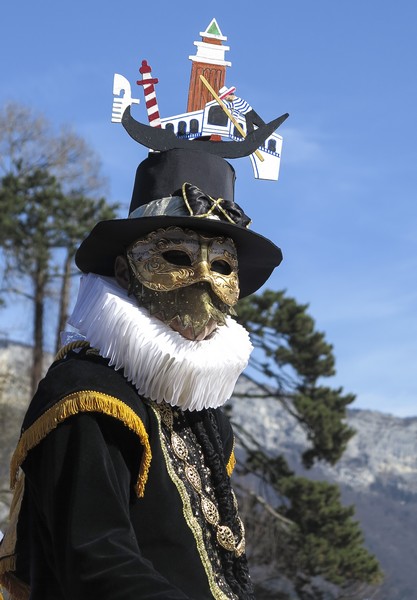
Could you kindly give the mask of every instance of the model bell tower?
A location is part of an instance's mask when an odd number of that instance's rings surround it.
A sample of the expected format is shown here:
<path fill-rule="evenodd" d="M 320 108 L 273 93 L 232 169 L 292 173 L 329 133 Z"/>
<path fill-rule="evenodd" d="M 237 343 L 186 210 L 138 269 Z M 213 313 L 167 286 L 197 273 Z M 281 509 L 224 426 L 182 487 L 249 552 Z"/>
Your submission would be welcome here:
<path fill-rule="evenodd" d="M 226 66 L 231 66 L 231 62 L 225 61 L 225 53 L 230 49 L 221 42 L 228 40 L 227 37 L 223 36 L 215 18 L 213 18 L 206 30 L 199 33 L 203 41 L 195 41 L 194 44 L 197 48 L 197 54 L 189 57 L 192 62 L 188 101 L 187 112 L 192 112 L 204 108 L 205 104 L 213 99 L 209 92 L 200 79 L 200 75 L 203 75 L 213 88 L 217 92 L 225 83 Z"/>

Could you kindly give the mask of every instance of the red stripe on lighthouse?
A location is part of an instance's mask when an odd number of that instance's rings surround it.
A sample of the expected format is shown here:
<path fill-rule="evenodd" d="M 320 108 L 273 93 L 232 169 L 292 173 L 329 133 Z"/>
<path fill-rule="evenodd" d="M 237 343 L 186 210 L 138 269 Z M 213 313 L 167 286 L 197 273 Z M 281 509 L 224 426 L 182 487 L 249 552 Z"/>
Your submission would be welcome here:
<path fill-rule="evenodd" d="M 161 124 L 155 89 L 154 85 L 159 82 L 157 78 L 151 78 L 151 69 L 146 60 L 143 60 L 139 71 L 142 75 L 144 79 L 137 81 L 137 84 L 143 86 L 145 98 L 145 103 L 148 115 L 148 120 L 151 126 L 160 128 Z"/>

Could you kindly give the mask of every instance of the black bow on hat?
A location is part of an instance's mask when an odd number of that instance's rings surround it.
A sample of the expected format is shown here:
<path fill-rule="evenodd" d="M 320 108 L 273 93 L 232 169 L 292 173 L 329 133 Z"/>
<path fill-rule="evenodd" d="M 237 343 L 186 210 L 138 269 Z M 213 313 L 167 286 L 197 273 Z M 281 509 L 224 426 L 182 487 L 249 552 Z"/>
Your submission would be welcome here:
<path fill-rule="evenodd" d="M 244 227 L 248 227 L 252 220 L 245 214 L 240 206 L 234 202 L 221 198 L 215 199 L 207 195 L 197 187 L 185 181 L 182 187 L 182 196 L 191 216 L 196 216 L 202 218 L 215 218 L 228 220 L 230 223 Z"/>

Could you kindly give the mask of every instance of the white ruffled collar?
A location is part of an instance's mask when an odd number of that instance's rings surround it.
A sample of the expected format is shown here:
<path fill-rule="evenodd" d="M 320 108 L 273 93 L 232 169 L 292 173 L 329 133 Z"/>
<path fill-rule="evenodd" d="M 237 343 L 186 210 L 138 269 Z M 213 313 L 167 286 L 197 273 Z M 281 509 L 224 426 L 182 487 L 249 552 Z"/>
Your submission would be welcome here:
<path fill-rule="evenodd" d="M 126 378 L 134 384 L 140 394 L 159 403 L 165 401 L 184 410 L 199 410 L 223 405 L 232 395 L 237 379 L 247 365 L 252 348 L 247 331 L 230 317 L 226 318 L 226 325 L 219 327 L 209 339 L 201 341 L 189 341 L 159 320 L 150 316 L 144 308 L 138 307 L 135 300 L 128 297 L 127 292 L 112 278 L 101 277 L 91 273 L 82 276 L 77 302 L 68 324 L 77 329 L 77 334 L 85 337 L 116 370 L 122 368 Z"/>

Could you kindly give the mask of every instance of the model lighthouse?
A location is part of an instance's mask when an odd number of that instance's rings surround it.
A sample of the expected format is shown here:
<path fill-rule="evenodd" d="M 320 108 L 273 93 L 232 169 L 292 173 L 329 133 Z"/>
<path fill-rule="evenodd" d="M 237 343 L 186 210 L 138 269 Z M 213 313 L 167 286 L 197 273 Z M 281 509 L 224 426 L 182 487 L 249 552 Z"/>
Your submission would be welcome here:
<path fill-rule="evenodd" d="M 213 18 L 206 30 L 199 33 L 202 37 L 202 41 L 197 41 L 193 43 L 197 48 L 197 54 L 189 57 L 192 62 L 188 101 L 187 112 L 191 112 L 203 109 L 205 105 L 213 99 L 208 90 L 199 79 L 202 74 L 215 90 L 219 90 L 224 86 L 225 82 L 226 67 L 231 66 L 231 62 L 225 61 L 225 53 L 230 49 L 221 42 L 228 40 L 227 37 L 223 36 L 215 18 Z"/>

